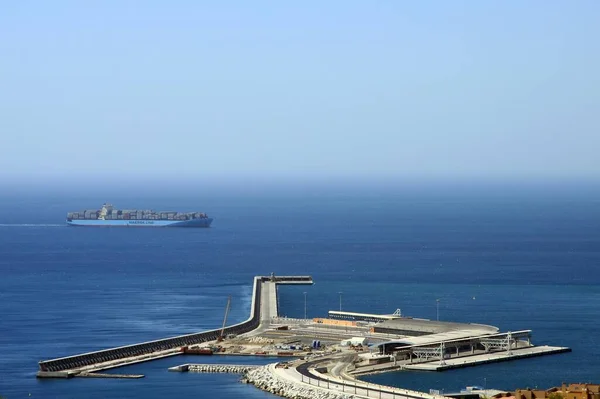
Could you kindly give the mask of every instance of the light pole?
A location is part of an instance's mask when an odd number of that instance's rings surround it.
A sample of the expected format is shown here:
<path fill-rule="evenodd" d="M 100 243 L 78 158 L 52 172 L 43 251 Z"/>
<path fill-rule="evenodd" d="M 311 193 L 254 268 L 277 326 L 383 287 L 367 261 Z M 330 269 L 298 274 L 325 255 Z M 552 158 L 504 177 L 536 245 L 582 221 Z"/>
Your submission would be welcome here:
<path fill-rule="evenodd" d="M 339 310 L 341 313 L 342 309 L 342 292 L 338 292 L 339 296 Z"/>
<path fill-rule="evenodd" d="M 436 318 L 438 322 L 439 320 L 439 305 L 440 299 L 436 299 Z"/>
<path fill-rule="evenodd" d="M 304 296 L 304 319 L 307 320 L 307 292 L 303 292 Z"/>

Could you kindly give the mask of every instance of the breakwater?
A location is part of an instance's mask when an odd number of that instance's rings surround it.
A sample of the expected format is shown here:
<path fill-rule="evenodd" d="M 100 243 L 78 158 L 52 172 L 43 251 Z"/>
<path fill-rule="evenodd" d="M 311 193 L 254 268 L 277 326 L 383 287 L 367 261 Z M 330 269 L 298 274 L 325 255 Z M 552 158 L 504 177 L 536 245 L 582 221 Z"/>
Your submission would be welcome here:
<path fill-rule="evenodd" d="M 188 370 L 189 372 L 212 373 L 235 373 L 242 374 L 259 367 L 260 366 L 248 365 L 224 365 L 194 364 L 190 364 Z"/>
<path fill-rule="evenodd" d="M 348 394 L 341 392 L 337 392 L 329 391 L 315 387 L 311 387 L 301 383 L 295 383 L 279 377 L 271 371 L 272 366 L 268 365 L 253 369 L 247 372 L 242 379 L 242 382 L 253 384 L 260 389 L 285 398 L 294 399 L 348 399 Z"/>
<path fill-rule="evenodd" d="M 94 352 L 63 358 L 39 362 L 40 371 L 47 371 L 54 372 L 80 368 L 96 364 L 141 356 L 150 354 L 179 348 L 183 346 L 198 344 L 217 339 L 220 333 L 220 329 L 217 329 L 199 333 L 185 335 L 153 341 Z M 261 279 L 255 278 L 253 293 L 253 302 L 250 318 L 244 322 L 225 328 L 224 334 L 240 334 L 248 332 L 258 327 L 260 320 L 260 309 Z"/>
<path fill-rule="evenodd" d="M 168 338 L 93 352 L 39 362 L 38 377 L 56 377 L 73 370 L 88 369 L 96 365 L 114 363 L 120 365 L 127 363 L 127 359 L 134 360 L 144 356 L 148 361 L 156 357 L 154 355 L 161 353 L 165 355 L 174 354 L 180 347 L 217 340 L 221 332 L 221 328 L 207 331 Z M 231 334 L 238 335 L 250 332 L 258 328 L 261 322 L 261 305 L 262 283 L 267 282 L 278 284 L 311 284 L 313 279 L 309 276 L 272 276 L 255 276 L 254 281 L 250 317 L 245 321 L 225 328 L 223 334 L 227 335 Z M 111 367 L 102 367 L 106 369 Z"/>
<path fill-rule="evenodd" d="M 96 378 L 100 378 L 123 379 L 135 379 L 144 378 L 144 375 L 138 374 L 115 374 L 95 373 L 80 373 L 75 377 Z"/>
<path fill-rule="evenodd" d="M 169 371 L 186 372 L 211 373 L 229 373 L 242 374 L 246 373 L 251 370 L 258 368 L 263 366 L 253 365 L 244 365 L 222 364 L 185 364 L 183 365 L 177 366 L 169 368 Z"/>

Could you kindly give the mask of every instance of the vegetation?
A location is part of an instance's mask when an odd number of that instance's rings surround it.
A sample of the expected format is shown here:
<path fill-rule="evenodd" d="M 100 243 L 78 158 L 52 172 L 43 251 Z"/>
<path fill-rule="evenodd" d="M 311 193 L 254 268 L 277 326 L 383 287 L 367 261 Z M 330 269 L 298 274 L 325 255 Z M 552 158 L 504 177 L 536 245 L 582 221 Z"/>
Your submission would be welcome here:
<path fill-rule="evenodd" d="M 548 395 L 548 399 L 564 399 L 563 395 L 561 393 L 557 392 L 554 392 Z"/>

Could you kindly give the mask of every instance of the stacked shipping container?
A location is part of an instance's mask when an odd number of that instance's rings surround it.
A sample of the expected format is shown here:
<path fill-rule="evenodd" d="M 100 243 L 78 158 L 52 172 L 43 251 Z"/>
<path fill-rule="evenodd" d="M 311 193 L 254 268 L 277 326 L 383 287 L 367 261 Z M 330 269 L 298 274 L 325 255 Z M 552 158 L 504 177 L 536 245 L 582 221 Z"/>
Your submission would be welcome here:
<path fill-rule="evenodd" d="M 110 220 L 187 220 L 199 218 L 207 218 L 206 214 L 198 212 L 185 212 L 163 211 L 157 212 L 150 210 L 119 210 L 111 208 L 105 216 L 105 219 Z M 99 218 L 100 214 L 100 210 L 84 210 L 86 211 L 74 212 L 69 212 L 67 215 L 67 219 L 71 220 L 76 219 L 90 219 L 94 220 Z"/>

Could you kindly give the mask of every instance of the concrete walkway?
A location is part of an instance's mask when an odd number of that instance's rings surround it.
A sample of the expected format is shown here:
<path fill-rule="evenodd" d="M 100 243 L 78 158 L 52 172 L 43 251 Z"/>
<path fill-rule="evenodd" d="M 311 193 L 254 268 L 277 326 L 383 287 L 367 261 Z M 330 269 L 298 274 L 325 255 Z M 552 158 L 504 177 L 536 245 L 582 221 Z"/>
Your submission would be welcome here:
<path fill-rule="evenodd" d="M 445 359 L 443 365 L 439 360 L 415 364 L 406 364 L 402 367 L 407 370 L 430 371 L 439 371 L 453 368 L 457 368 L 470 366 L 487 363 L 516 359 L 520 358 L 538 356 L 569 351 L 570 348 L 546 346 L 536 346 L 532 347 L 513 350 L 510 354 L 505 351 L 499 352 L 495 352 L 463 357 Z"/>
<path fill-rule="evenodd" d="M 260 302 L 261 300 L 260 321 L 259 327 L 247 333 L 243 334 L 244 337 L 248 337 L 260 335 L 271 327 L 271 321 L 273 317 L 278 317 L 277 296 L 277 291 L 276 282 L 262 282 L 262 288 Z"/>
<path fill-rule="evenodd" d="M 346 381 L 339 378 L 330 377 L 325 381 L 315 378 L 309 378 L 300 374 L 295 368 L 284 369 L 278 368 L 272 368 L 273 372 L 280 378 L 292 383 L 339 394 L 345 394 L 357 398 L 386 399 L 413 399 L 417 398 L 430 399 L 446 399 L 445 397 L 426 394 L 421 392 L 399 389 L 372 384 L 356 380 L 354 382 L 350 381 Z"/>
<path fill-rule="evenodd" d="M 309 369 L 310 374 L 314 377 L 308 377 L 302 374 L 293 366 L 287 369 L 281 368 L 275 368 L 273 364 L 269 366 L 270 371 L 279 378 L 292 383 L 319 389 L 325 391 L 341 394 L 345 394 L 355 397 L 380 399 L 448 399 L 442 396 L 429 394 L 424 392 L 415 391 L 369 383 L 354 379 L 348 376 L 344 371 L 349 362 L 355 355 L 343 355 L 329 360 L 338 361 L 334 366 L 332 371 L 336 373 L 336 376 L 320 373 L 313 369 Z"/>
<path fill-rule="evenodd" d="M 261 301 L 261 323 L 270 323 L 272 318 L 278 317 L 277 294 L 277 287 L 276 283 L 272 282 L 263 282 L 262 296 Z"/>

